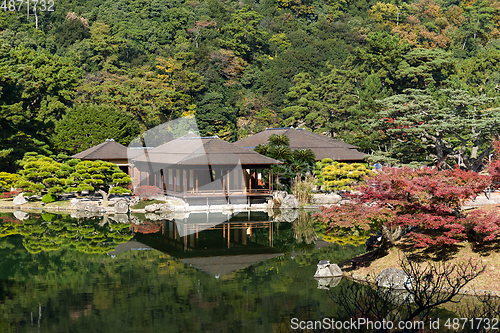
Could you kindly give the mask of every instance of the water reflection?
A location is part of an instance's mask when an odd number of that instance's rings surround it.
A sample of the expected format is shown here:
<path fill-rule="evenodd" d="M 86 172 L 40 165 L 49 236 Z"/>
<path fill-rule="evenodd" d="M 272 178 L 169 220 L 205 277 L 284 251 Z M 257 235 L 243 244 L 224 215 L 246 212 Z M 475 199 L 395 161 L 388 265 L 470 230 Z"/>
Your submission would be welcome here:
<path fill-rule="evenodd" d="M 342 307 L 332 302 L 312 277 L 318 260 L 327 259 L 333 262 L 341 262 L 364 251 L 364 247 L 328 245 L 320 240 L 307 244 L 306 233 L 298 231 L 294 223 L 276 221 L 262 213 L 246 212 L 232 216 L 225 224 L 211 225 L 204 214 L 192 214 L 184 221 L 175 223 L 169 220 L 147 220 L 142 216 L 135 216 L 141 223 L 119 223 L 113 219 L 95 218 L 72 219 L 64 216 L 32 215 L 27 220 L 19 221 L 11 215 L 1 217 L 0 234 L 0 331 L 13 332 L 114 332 L 119 330 L 125 332 L 235 332 L 288 332 L 291 317 L 300 317 L 305 313 L 312 319 L 335 315 L 342 316 Z"/>

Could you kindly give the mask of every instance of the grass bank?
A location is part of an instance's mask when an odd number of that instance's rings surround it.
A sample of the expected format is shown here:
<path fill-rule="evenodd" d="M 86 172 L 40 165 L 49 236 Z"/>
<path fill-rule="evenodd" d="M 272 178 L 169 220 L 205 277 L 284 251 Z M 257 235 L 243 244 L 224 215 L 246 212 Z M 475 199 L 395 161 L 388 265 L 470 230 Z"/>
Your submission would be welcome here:
<path fill-rule="evenodd" d="M 500 297 L 500 242 L 480 243 L 473 243 L 465 242 L 450 246 L 447 246 L 436 249 L 414 249 L 409 243 L 403 240 L 398 242 L 396 246 L 390 249 L 388 254 L 382 257 L 378 257 L 372 252 L 363 255 L 353 259 L 356 263 L 353 268 L 350 262 L 343 265 L 343 270 L 347 275 L 360 280 L 374 280 L 377 275 L 383 270 L 387 268 L 396 268 L 401 269 L 400 265 L 400 261 L 405 255 L 411 260 L 424 263 L 427 262 L 436 263 L 445 261 L 454 264 L 460 265 L 472 258 L 473 261 L 486 266 L 485 271 L 469 283 L 462 291 L 465 294 L 471 294 L 489 292 Z"/>

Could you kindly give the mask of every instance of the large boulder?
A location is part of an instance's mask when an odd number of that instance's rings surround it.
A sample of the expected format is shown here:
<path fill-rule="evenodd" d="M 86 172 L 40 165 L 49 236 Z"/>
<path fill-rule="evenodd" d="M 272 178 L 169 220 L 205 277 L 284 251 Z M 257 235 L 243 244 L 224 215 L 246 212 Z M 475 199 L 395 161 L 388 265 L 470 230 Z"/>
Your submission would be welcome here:
<path fill-rule="evenodd" d="M 127 201 L 125 200 L 119 200 L 115 203 L 114 204 L 114 212 L 117 214 L 127 214 L 129 211 L 129 206 Z"/>
<path fill-rule="evenodd" d="M 314 278 L 325 278 L 342 276 L 343 275 L 342 271 L 338 265 L 333 263 L 330 263 L 329 260 L 322 260 L 318 263 L 317 268 L 317 270 L 314 276 Z"/>
<path fill-rule="evenodd" d="M 103 207 L 101 207 L 91 203 L 86 203 L 85 206 L 85 211 L 91 214 L 96 214 L 96 215 L 100 214 L 104 214 L 106 211 L 107 210 Z"/>
<path fill-rule="evenodd" d="M 146 208 L 144 208 L 147 213 L 153 213 L 160 210 L 160 205 L 158 204 L 151 204 L 146 206 L 144 207 Z"/>
<path fill-rule="evenodd" d="M 274 191 L 272 195 L 273 195 L 273 199 L 276 199 L 280 201 L 280 202 L 284 200 L 283 199 L 289 194 L 285 191 Z"/>
<path fill-rule="evenodd" d="M 299 202 L 295 197 L 294 195 L 288 194 L 283 200 L 280 207 L 282 209 L 296 209 L 300 208 L 300 206 Z"/>
<path fill-rule="evenodd" d="M 162 212 L 173 212 L 175 209 L 174 205 L 170 202 L 166 202 L 164 203 L 159 205 L 159 211 Z"/>
<path fill-rule="evenodd" d="M 378 274 L 376 278 L 377 285 L 380 287 L 394 289 L 399 290 L 407 288 L 411 290 L 413 282 L 413 278 L 401 270 L 393 268 L 385 269 Z"/>
<path fill-rule="evenodd" d="M 23 197 L 23 193 L 20 193 L 14 198 L 13 203 L 15 205 L 20 205 L 24 204 L 28 202 L 24 196 Z"/>
<path fill-rule="evenodd" d="M 339 203 L 342 199 L 341 195 L 335 194 L 314 194 L 313 196 L 312 203 L 317 204 L 335 204 Z"/>

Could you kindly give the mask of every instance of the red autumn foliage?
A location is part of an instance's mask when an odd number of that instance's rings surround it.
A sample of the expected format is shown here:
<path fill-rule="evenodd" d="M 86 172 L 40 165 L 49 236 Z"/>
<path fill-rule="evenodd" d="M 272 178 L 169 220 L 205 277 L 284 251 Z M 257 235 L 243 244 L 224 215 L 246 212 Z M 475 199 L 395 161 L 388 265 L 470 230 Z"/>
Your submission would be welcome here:
<path fill-rule="evenodd" d="M 328 225 L 331 230 L 343 230 L 351 228 L 365 229 L 377 223 L 382 223 L 388 226 L 400 226 L 405 229 L 412 228 L 410 234 L 416 247 L 438 246 L 457 243 L 467 238 L 468 233 L 473 229 L 478 232 L 488 234 L 489 238 L 496 237 L 497 230 L 492 226 L 486 227 L 486 215 L 476 215 L 472 224 L 471 219 L 462 213 L 461 208 L 464 201 L 475 197 L 491 184 L 490 177 L 458 169 L 448 170 L 441 170 L 426 168 L 415 170 L 408 168 L 386 168 L 370 178 L 365 179 L 364 183 L 359 186 L 357 194 L 350 197 L 354 204 L 343 207 L 323 208 L 321 213 L 315 215 L 316 219 Z"/>
<path fill-rule="evenodd" d="M 151 199 L 158 196 L 164 195 L 164 191 L 161 189 L 155 186 L 145 185 L 139 187 L 134 191 L 134 195 L 140 197 L 144 199 Z"/>
<path fill-rule="evenodd" d="M 1 193 L 0 196 L 1 199 L 10 198 L 12 198 L 16 196 L 20 193 L 22 192 L 18 191 L 14 190 L 15 191 L 5 192 Z"/>
<path fill-rule="evenodd" d="M 478 240 L 481 240 L 485 242 L 495 240 L 500 234 L 500 215 L 498 211 L 489 211 L 485 209 L 480 209 L 472 211 L 469 215 L 467 219 L 469 228 L 474 232 L 472 234 L 478 238 Z"/>

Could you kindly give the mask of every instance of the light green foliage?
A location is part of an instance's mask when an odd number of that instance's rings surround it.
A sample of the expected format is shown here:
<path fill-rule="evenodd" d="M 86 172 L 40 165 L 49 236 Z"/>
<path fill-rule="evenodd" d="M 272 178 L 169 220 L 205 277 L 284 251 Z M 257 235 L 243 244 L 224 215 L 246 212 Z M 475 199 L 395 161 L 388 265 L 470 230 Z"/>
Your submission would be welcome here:
<path fill-rule="evenodd" d="M 15 187 L 21 188 L 27 195 L 41 194 L 43 192 L 56 195 L 63 193 L 66 186 L 64 177 L 68 175 L 66 168 L 61 171 L 61 164 L 48 157 L 39 155 L 35 153 L 27 153 L 20 163 L 23 169 L 19 172 L 21 176 Z"/>
<path fill-rule="evenodd" d="M 66 191 L 75 191 L 79 192 L 87 190 L 88 191 L 95 191 L 101 194 L 106 202 L 108 198 L 109 194 L 120 194 L 131 193 L 131 191 L 126 188 L 131 182 L 131 178 L 120 170 L 118 166 L 110 162 L 100 161 L 82 161 L 74 166 L 74 171 L 70 176 L 71 182 L 74 184 Z"/>
<path fill-rule="evenodd" d="M 11 191 L 11 189 L 19 179 L 19 175 L 5 172 L 0 172 L 0 192 L 7 192 Z"/>
<path fill-rule="evenodd" d="M 298 17 L 302 16 L 313 15 L 314 13 L 314 6 L 309 6 L 305 4 L 300 0 L 278 0 L 278 7 L 281 9 L 290 9 L 295 16 Z"/>
<path fill-rule="evenodd" d="M 329 191 L 350 190 L 352 185 L 357 183 L 362 180 L 365 176 L 369 175 L 373 172 L 365 166 L 367 165 L 359 163 L 351 163 L 353 164 L 333 162 L 329 159 L 325 159 L 317 163 L 316 170 L 318 177 L 318 185 L 321 185 L 323 190 Z"/>
<path fill-rule="evenodd" d="M 45 203 L 50 203 L 56 201 L 56 197 L 52 196 L 54 195 L 48 194 L 46 194 L 42 196 L 42 202 Z"/>
<path fill-rule="evenodd" d="M 269 32 L 259 28 L 259 22 L 265 17 L 250 9 L 249 5 L 243 8 L 238 10 L 232 15 L 232 19 L 230 23 L 226 25 L 221 29 L 231 37 L 225 40 L 221 40 L 221 46 L 233 50 L 235 54 L 247 59 L 261 47 Z"/>

